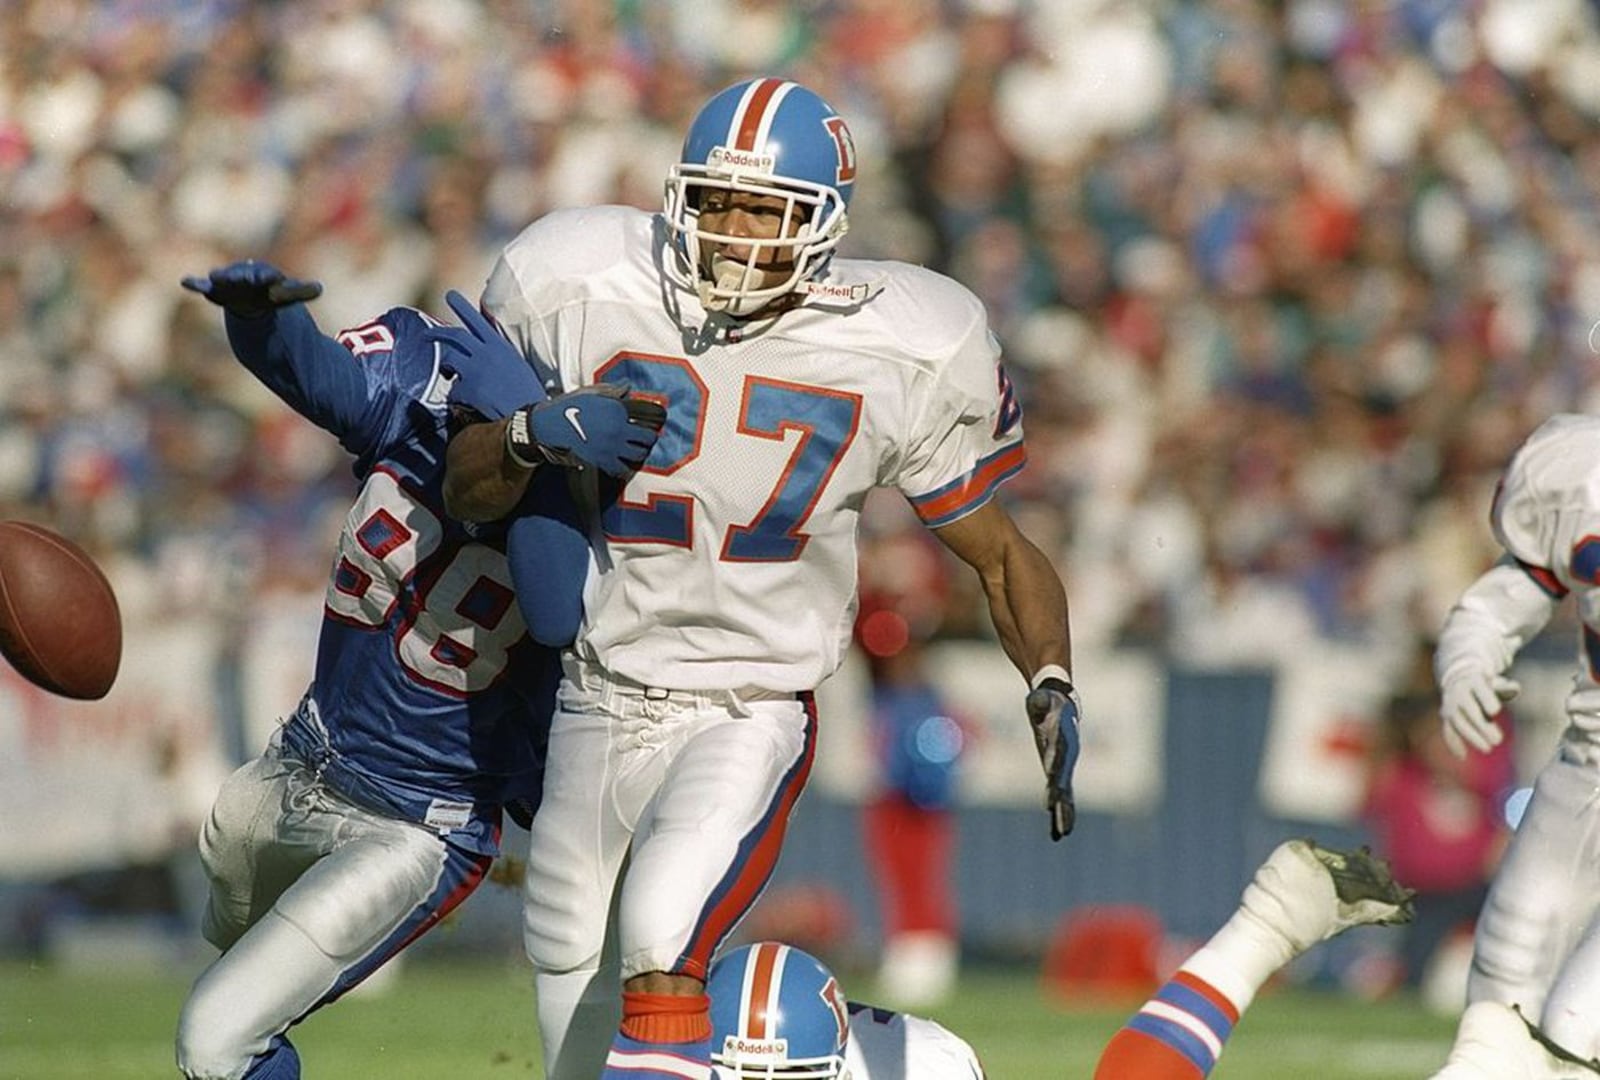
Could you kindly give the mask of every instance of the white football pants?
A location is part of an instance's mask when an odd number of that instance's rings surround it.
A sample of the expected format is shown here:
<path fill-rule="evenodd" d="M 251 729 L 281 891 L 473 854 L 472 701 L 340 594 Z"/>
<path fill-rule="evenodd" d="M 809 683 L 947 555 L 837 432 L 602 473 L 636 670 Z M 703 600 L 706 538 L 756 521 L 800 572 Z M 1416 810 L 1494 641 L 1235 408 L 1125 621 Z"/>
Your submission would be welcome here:
<path fill-rule="evenodd" d="M 705 978 L 714 950 L 755 902 L 774 868 L 791 809 L 806 784 L 814 754 L 816 721 L 810 694 L 653 691 L 604 679 L 593 669 L 570 664 L 552 727 L 543 801 L 532 825 L 525 894 L 524 941 L 535 970 L 543 1045 L 560 1048 L 558 1061 L 547 1054 L 545 1069 L 550 1080 L 591 1080 L 600 1072 L 616 1025 L 615 976 L 600 966 L 611 911 L 622 980 L 656 970 Z M 606 1009 L 603 1020 L 587 1014 Z"/>
<path fill-rule="evenodd" d="M 296 1021 L 350 989 L 464 900 L 481 881 L 492 860 L 451 847 L 427 827 L 367 812 L 324 786 L 298 761 L 280 756 L 275 745 L 236 772 L 222 786 L 200 835 L 200 852 L 212 886 L 202 932 L 224 953 L 199 976 L 182 1010 L 177 1037 L 178 1067 L 190 1078 L 238 1078 Z"/>
<path fill-rule="evenodd" d="M 1542 1031 L 1565 1049 L 1585 1059 L 1600 1055 L 1600 925 L 1594 925 L 1600 894 L 1600 749 L 1568 733 L 1554 759 L 1540 771 L 1531 800 L 1496 874 L 1477 927 L 1467 1001 L 1493 1001 L 1518 1006 L 1523 1015 L 1537 1019 Z"/>

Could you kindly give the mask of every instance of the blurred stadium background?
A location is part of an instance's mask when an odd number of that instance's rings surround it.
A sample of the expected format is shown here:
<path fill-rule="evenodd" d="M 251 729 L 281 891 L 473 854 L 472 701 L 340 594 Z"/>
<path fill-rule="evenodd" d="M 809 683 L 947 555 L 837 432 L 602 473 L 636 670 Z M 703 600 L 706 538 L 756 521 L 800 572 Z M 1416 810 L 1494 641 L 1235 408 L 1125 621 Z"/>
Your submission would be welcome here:
<path fill-rule="evenodd" d="M 352 489 L 344 454 L 232 364 L 215 310 L 178 290 L 178 278 L 242 256 L 265 257 L 328 288 L 312 310 L 330 332 L 404 301 L 438 312 L 445 288 L 478 289 L 501 243 L 548 208 L 613 200 L 652 208 L 684 127 L 703 97 L 747 73 L 783 72 L 817 89 L 852 121 L 862 169 L 847 252 L 924 263 L 958 277 L 986 301 L 1023 403 L 1032 464 L 1003 494 L 1067 579 L 1087 718 L 1079 832 L 1050 845 L 1015 677 L 991 643 L 974 582 L 949 567 L 892 499 L 870 506 L 861 574 L 888 636 L 863 635 L 877 660 L 912 645 L 959 724 L 953 881 L 964 967 L 948 1015 L 1006 1077 L 1082 1072 L 1122 1006 L 1073 1029 L 1059 999 L 1116 1002 L 1222 919 L 1255 862 L 1291 831 L 1391 848 L 1491 826 L 1507 789 L 1536 768 L 1554 736 L 1571 625 L 1556 625 L 1523 662 L 1515 755 L 1494 783 L 1427 773 L 1445 808 L 1413 829 L 1363 809 L 1428 684 L 1419 664 L 1449 602 L 1496 554 L 1485 517 L 1497 472 L 1516 443 L 1551 411 L 1592 409 L 1600 382 L 1600 15 L 1585 0 L 1393 0 L 1379 3 L 1133 0 L 587 0 L 8 0 L 0 38 L 0 515 L 56 526 L 89 547 L 108 569 L 123 605 L 129 643 L 119 686 L 103 704 L 65 704 L 0 674 L 0 1076 L 111 1075 L 129 1047 L 165 1046 L 185 981 L 203 964 L 193 834 L 220 777 L 254 752 L 305 685 L 331 542 Z M 873 667 L 860 652 L 826 689 L 823 757 L 755 930 L 786 935 L 838 962 L 866 998 L 885 931 L 861 822 L 881 783 L 867 703 Z M 1312 953 L 1289 977 L 1308 986 L 1250 1016 L 1218 1076 L 1252 1077 L 1248 1044 L 1322 1061 L 1371 1034 L 1367 1052 L 1341 1055 L 1342 1076 L 1421 1076 L 1442 1057 L 1458 970 L 1445 962 L 1421 988 L 1399 985 L 1395 935 L 1373 933 Z M 514 893 L 486 888 L 448 929 L 420 943 L 394 991 L 442 1026 L 484 999 L 428 966 L 479 963 L 491 985 L 518 962 Z M 56 1007 L 98 1019 L 64 1025 L 57 1049 L 6 1062 Z M 1054 1045 L 1074 1029 L 1079 1048 L 1010 1065 L 1000 1044 Z M 513 1025 L 528 1017 L 518 975 L 490 997 Z M 524 1071 L 527 1031 L 483 1075 Z"/>

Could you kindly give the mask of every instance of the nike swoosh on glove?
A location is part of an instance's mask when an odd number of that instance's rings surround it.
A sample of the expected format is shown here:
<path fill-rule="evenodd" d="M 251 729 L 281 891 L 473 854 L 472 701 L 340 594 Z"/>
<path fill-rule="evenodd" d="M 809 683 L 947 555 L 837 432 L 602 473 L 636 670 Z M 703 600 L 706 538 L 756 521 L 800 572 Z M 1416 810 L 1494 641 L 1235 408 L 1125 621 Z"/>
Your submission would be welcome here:
<path fill-rule="evenodd" d="M 668 418 L 665 407 L 651 398 L 633 398 L 625 387 L 614 384 L 599 384 L 573 390 L 541 403 L 523 407 L 512 414 L 506 430 L 507 453 L 518 463 L 529 469 L 542 462 L 579 470 L 592 468 L 612 477 L 623 477 L 643 466 Z"/>
<path fill-rule="evenodd" d="M 1071 833 L 1075 823 L 1075 806 L 1072 787 L 1072 777 L 1080 751 L 1079 732 L 1081 705 L 1075 688 L 1064 680 L 1052 677 L 1045 680 L 1025 698 L 1025 708 L 1047 782 L 1045 806 L 1050 817 L 1051 839 L 1056 842 Z"/>

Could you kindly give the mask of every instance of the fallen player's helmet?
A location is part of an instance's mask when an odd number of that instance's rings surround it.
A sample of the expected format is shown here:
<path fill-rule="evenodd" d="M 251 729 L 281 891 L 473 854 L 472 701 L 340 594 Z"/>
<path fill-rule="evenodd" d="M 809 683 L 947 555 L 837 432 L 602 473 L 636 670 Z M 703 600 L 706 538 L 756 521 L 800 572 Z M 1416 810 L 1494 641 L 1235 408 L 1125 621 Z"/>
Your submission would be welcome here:
<path fill-rule="evenodd" d="M 845 1061 L 849 1022 L 846 1000 L 833 974 L 818 959 L 799 949 L 776 942 L 760 942 L 729 953 L 713 965 L 706 987 L 711 1000 L 712 1060 L 720 1076 L 729 1080 L 790 1080 L 797 1078 L 848 1078 Z"/>
<path fill-rule="evenodd" d="M 855 148 L 846 122 L 820 96 L 795 82 L 774 78 L 759 78 L 731 86 L 710 99 L 690 125 L 679 162 L 671 168 L 665 190 L 665 219 L 677 258 L 668 260 L 670 272 L 682 283 L 694 288 L 707 308 L 746 316 L 819 274 L 847 228 L 847 211 L 856 173 Z M 700 203 L 709 189 L 778 197 L 786 200 L 784 222 L 800 221 L 786 236 L 758 240 L 700 231 Z M 750 246 L 751 254 L 744 260 L 725 260 L 720 272 L 710 273 L 703 258 L 715 245 Z M 773 257 L 794 267 L 784 280 L 769 284 L 757 265 Z"/>

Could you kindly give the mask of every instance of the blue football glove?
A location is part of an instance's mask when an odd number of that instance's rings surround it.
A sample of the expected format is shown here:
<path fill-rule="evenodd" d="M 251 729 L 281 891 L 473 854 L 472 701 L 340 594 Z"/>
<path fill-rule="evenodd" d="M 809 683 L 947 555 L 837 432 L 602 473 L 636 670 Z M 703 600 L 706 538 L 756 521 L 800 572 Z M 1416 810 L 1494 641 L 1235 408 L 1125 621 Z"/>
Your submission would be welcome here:
<path fill-rule="evenodd" d="M 446 303 L 464 325 L 430 327 L 423 335 L 446 350 L 440 362 L 440 371 L 453 378 L 449 398 L 452 405 L 466 406 L 489 420 L 503 419 L 524 404 L 543 402 L 548 396 L 536 372 L 515 346 L 460 292 L 451 289 L 446 295 Z"/>
<path fill-rule="evenodd" d="M 1072 776 L 1079 754 L 1079 726 L 1081 703 L 1073 686 L 1061 678 L 1045 678 L 1039 686 L 1027 695 L 1025 706 L 1034 739 L 1047 780 L 1046 808 L 1050 816 L 1051 839 L 1057 842 L 1071 832 L 1075 822 L 1075 808 L 1072 787 Z"/>
<path fill-rule="evenodd" d="M 185 276 L 181 282 L 183 287 L 199 294 L 233 314 L 244 317 L 256 317 L 276 308 L 314 299 L 322 293 L 322 285 L 315 281 L 304 281 L 286 277 L 281 270 L 269 263 L 253 260 L 246 260 L 213 270 L 206 276 Z"/>
<path fill-rule="evenodd" d="M 653 399 L 631 397 L 625 387 L 609 384 L 598 384 L 573 390 L 544 402 L 522 407 L 513 413 L 506 431 L 506 450 L 513 460 L 529 469 L 542 462 L 579 470 L 592 468 L 610 476 L 623 477 L 643 465 L 667 420 L 665 407 Z"/>

